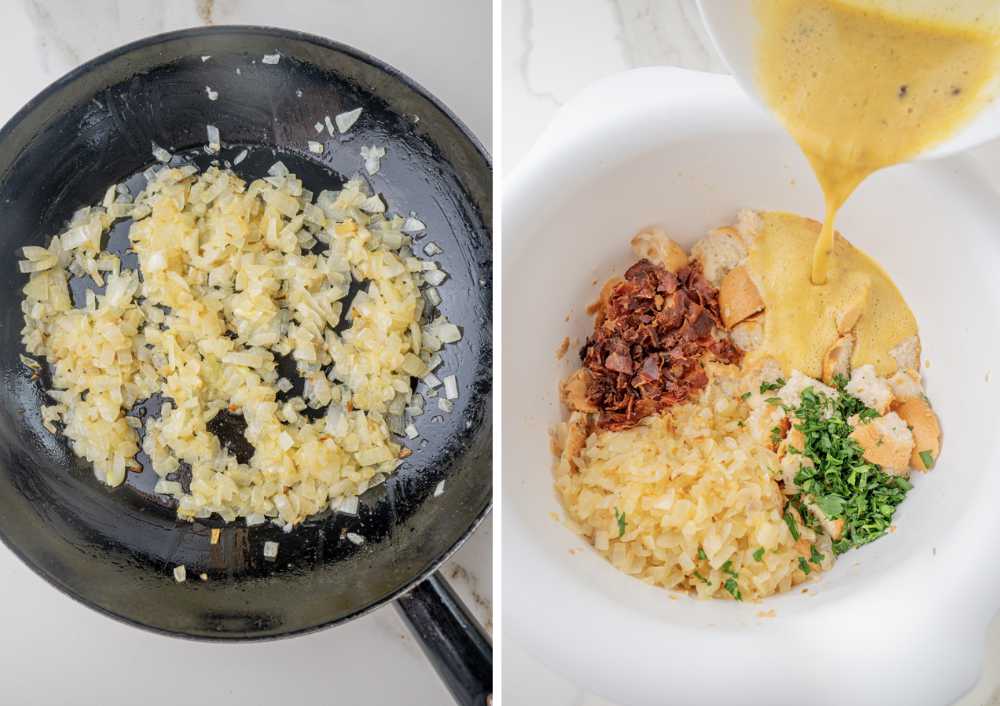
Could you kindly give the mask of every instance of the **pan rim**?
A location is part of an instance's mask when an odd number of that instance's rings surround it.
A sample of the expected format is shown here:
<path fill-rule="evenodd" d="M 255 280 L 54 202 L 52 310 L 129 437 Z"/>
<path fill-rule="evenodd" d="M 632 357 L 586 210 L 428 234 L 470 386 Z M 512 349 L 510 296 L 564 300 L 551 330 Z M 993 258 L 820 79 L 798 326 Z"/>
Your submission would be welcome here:
<path fill-rule="evenodd" d="M 0 127 L 0 142 L 6 141 L 22 122 L 54 94 L 98 68 L 134 51 L 175 40 L 217 35 L 240 34 L 255 34 L 305 42 L 323 49 L 339 52 L 369 65 L 403 84 L 429 102 L 447 118 L 472 145 L 492 175 L 493 166 L 490 154 L 476 135 L 439 99 L 418 82 L 390 64 L 368 53 L 338 41 L 296 30 L 262 25 L 227 24 L 182 29 L 146 36 L 110 50 L 84 62 L 49 84 L 33 97 Z M 269 634 L 204 634 L 166 628 L 117 613 L 96 603 L 67 586 L 47 569 L 30 558 L 10 540 L 0 527 L 0 541 L 31 570 L 63 594 L 81 604 L 120 623 L 165 636 L 201 642 L 265 642 L 308 634 L 343 624 L 366 615 L 386 605 L 415 588 L 456 553 L 492 511 L 492 472 L 490 478 L 491 491 L 484 505 L 456 541 L 399 588 L 389 592 L 355 611 L 330 620 Z M 492 406 L 492 388 L 488 395 L 488 403 Z M 487 237 L 492 241 L 492 223 Z"/>

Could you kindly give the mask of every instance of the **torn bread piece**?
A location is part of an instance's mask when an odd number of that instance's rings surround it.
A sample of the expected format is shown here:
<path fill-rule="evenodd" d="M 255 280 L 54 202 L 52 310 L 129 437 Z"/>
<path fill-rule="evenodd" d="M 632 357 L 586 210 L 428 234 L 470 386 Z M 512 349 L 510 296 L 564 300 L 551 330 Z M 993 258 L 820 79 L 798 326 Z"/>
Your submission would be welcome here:
<path fill-rule="evenodd" d="M 801 394 L 807 389 L 812 388 L 816 393 L 832 397 L 836 394 L 834 390 L 821 382 L 810 377 L 797 370 L 794 370 L 785 385 L 775 393 L 781 400 L 783 404 L 791 408 L 798 408 L 801 404 Z"/>
<path fill-rule="evenodd" d="M 685 251 L 660 228 L 650 228 L 641 231 L 634 236 L 630 242 L 633 252 L 640 258 L 644 258 L 675 273 L 688 264 L 688 256 Z"/>
<path fill-rule="evenodd" d="M 844 518 L 831 519 L 819 506 L 811 496 L 805 497 L 805 506 L 810 512 L 817 519 L 824 530 L 833 540 L 837 540 L 841 538 L 845 524 Z"/>
<path fill-rule="evenodd" d="M 763 342 L 764 330 L 764 314 L 762 313 L 744 320 L 732 327 L 730 334 L 731 340 L 737 347 L 746 352 L 751 352 L 759 348 Z"/>
<path fill-rule="evenodd" d="M 863 423 L 856 414 L 849 421 L 853 429 L 849 437 L 856 441 L 862 449 L 864 458 L 871 463 L 881 466 L 886 473 L 897 475 L 906 475 L 914 447 L 914 437 L 905 421 L 894 411 Z"/>
<path fill-rule="evenodd" d="M 836 315 L 836 322 L 838 333 L 842 335 L 846 334 L 853 330 L 860 318 L 864 308 L 870 289 L 870 284 L 866 283 L 863 288 L 859 289 L 856 296 L 847 307 Z"/>
<path fill-rule="evenodd" d="M 881 415 L 888 411 L 894 398 L 891 387 L 885 379 L 878 377 L 873 365 L 869 364 L 855 369 L 852 373 L 846 388 L 846 392 L 862 401 L 865 405 L 873 409 Z"/>
<path fill-rule="evenodd" d="M 585 445 L 590 432 L 591 425 L 589 416 L 583 412 L 573 411 L 566 425 L 566 434 L 563 444 L 558 468 L 558 472 L 566 474 L 577 471 L 576 459 Z"/>
<path fill-rule="evenodd" d="M 728 329 L 732 329 L 735 325 L 760 312 L 764 309 L 764 304 L 757 287 L 753 281 L 747 268 L 743 266 L 739 266 L 729 271 L 723 278 L 720 285 L 718 298 L 720 312 L 723 324 Z"/>
<path fill-rule="evenodd" d="M 889 385 L 895 399 L 895 404 L 907 399 L 923 397 L 924 393 L 919 374 L 914 369 L 906 369 L 904 370 L 899 370 L 887 379 Z"/>
<path fill-rule="evenodd" d="M 850 360 L 853 353 L 855 341 L 853 333 L 841 336 L 827 352 L 823 359 L 822 374 L 823 383 L 833 384 L 835 377 L 839 375 L 846 379 L 850 378 L 851 372 Z"/>
<path fill-rule="evenodd" d="M 599 408 L 589 400 L 587 392 L 591 381 L 591 374 L 586 368 L 580 368 L 564 380 L 560 387 L 561 397 L 565 405 L 571 410 L 595 414 Z"/>
<path fill-rule="evenodd" d="M 736 228 L 730 227 L 724 227 L 712 231 L 692 247 L 691 256 L 701 264 L 703 274 L 715 288 L 720 287 L 723 278 L 728 272 L 744 263 L 748 256 L 748 249 L 746 244 L 738 233 Z"/>
<path fill-rule="evenodd" d="M 941 429 L 937 417 L 926 400 L 922 397 L 911 397 L 897 403 L 893 408 L 895 412 L 911 429 L 914 441 L 914 445 L 910 460 L 910 467 L 921 471 L 931 470 L 940 452 Z M 925 459 L 926 454 L 930 457 Z"/>
<path fill-rule="evenodd" d="M 899 369 L 908 369 L 919 370 L 920 366 L 920 362 L 921 348 L 918 336 L 914 335 L 904 340 L 894 348 L 890 349 L 890 354 L 897 363 Z"/>
<path fill-rule="evenodd" d="M 604 283 L 598 296 L 598 300 L 587 307 L 586 312 L 591 315 L 595 315 L 595 326 L 599 326 L 603 321 L 605 317 L 605 313 L 615 287 L 625 281 L 624 278 L 615 276 L 611 278 Z"/>

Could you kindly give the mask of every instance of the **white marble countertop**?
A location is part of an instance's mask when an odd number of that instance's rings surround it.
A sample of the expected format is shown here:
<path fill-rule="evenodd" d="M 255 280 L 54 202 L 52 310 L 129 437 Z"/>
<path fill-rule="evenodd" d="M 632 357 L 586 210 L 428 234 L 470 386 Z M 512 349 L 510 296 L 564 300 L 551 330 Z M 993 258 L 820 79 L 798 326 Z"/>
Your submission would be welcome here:
<path fill-rule="evenodd" d="M 340 627 L 299 638 L 259 644 L 206 644 L 161 637 L 112 621 L 70 600 L 43 581 L 0 544 L 0 622 L 4 627 L 0 645 L 0 701 L 25 706 L 79 703 L 164 705 L 184 702 L 255 705 L 287 701 L 291 693 L 295 702 L 436 705 L 450 703 L 449 696 L 391 606 Z M 330 37 L 378 56 L 413 77 L 453 109 L 489 149 L 492 141 L 491 9 L 489 0 L 384 0 L 360 2 L 244 0 L 4 0 L 0 5 L 0 74 L 4 78 L 0 99 L 0 124 L 49 83 L 82 62 L 112 48 L 147 35 L 206 23 L 278 25 Z M 489 518 L 442 571 L 483 623 L 491 629 L 492 575 L 492 522 Z"/>
<path fill-rule="evenodd" d="M 702 25 L 694 0 L 504 0 L 502 12 L 502 63 L 503 169 L 506 176 L 516 167 L 560 107 L 588 84 L 615 73 L 640 66 L 669 65 L 718 73 L 725 70 Z M 589 693 L 545 666 L 506 633 L 503 642 L 503 701 L 506 706 L 545 704 L 549 706 L 623 706 Z M 990 627 L 986 662 L 982 679 L 956 706 L 1000 706 L 1000 618 Z M 986 177 L 1000 187 L 1000 148 L 996 143 L 978 149 L 976 156 Z"/>

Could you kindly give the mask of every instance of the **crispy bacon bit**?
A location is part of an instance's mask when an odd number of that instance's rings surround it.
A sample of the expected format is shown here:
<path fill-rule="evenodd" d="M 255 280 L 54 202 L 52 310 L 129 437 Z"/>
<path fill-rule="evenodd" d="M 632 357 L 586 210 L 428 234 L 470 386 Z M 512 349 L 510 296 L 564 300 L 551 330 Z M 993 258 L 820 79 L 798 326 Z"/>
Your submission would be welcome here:
<path fill-rule="evenodd" d="M 617 430 L 632 427 L 644 417 L 686 401 L 707 384 L 708 377 L 701 363 L 706 354 L 724 363 L 738 363 L 742 354 L 727 338 L 714 335 L 722 328 L 717 291 L 703 275 L 697 263 L 682 268 L 675 274 L 644 259 L 636 263 L 626 272 L 624 280 L 617 280 L 603 291 L 594 333 L 587 341 L 580 354 L 583 365 L 591 374 L 587 397 L 600 411 L 598 427 Z"/>

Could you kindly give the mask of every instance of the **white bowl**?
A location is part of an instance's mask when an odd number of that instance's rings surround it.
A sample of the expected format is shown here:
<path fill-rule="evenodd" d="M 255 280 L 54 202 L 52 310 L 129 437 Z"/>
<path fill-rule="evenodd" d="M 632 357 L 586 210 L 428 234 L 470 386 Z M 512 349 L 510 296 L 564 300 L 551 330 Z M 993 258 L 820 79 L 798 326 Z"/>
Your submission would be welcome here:
<path fill-rule="evenodd" d="M 631 263 L 627 240 L 642 226 L 660 225 L 687 247 L 711 227 L 730 222 L 739 208 L 782 209 L 817 217 L 822 213 L 819 190 L 796 146 L 726 77 L 665 69 L 641 69 L 616 76 L 590 88 L 562 112 L 539 145 L 505 184 L 503 211 L 502 484 L 504 629 L 542 661 L 591 691 L 624 704 L 948 704 L 972 686 L 982 665 L 986 625 L 1000 606 L 1000 563 L 996 546 L 1000 531 L 1000 407 L 996 400 L 1000 377 L 1000 210 L 997 197 L 960 158 L 889 169 L 863 185 L 842 212 L 838 228 L 885 267 L 907 298 L 921 325 L 928 391 L 945 428 L 943 453 L 934 472 L 914 477 L 914 488 L 895 516 L 896 532 L 845 556 L 804 595 L 798 590 L 757 604 L 696 600 L 657 589 L 619 572 L 552 517 L 561 512 L 552 487 L 547 431 L 561 416 L 556 384 L 575 364 L 574 353 L 593 325 L 584 310 L 606 278 Z M 557 362 L 554 352 L 567 334 L 574 341 L 569 356 Z M 772 609 L 777 617 L 763 620 L 757 612 Z"/>
<path fill-rule="evenodd" d="M 754 0 L 697 0 L 702 17 L 711 38 L 724 61 L 746 91 L 762 104 L 754 80 L 754 43 L 759 28 L 752 9 Z M 929 159 L 950 155 L 997 138 L 1000 134 L 1000 101 L 995 97 L 970 122 L 949 139 L 919 155 L 916 159 Z M 978 0 L 973 4 L 974 12 L 986 26 L 996 26 L 1000 19 L 1000 6 L 987 0 Z M 921 12 L 933 17 L 940 13 L 945 6 L 934 0 L 917 0 Z M 883 0 L 889 5 L 914 6 L 914 0 Z M 954 11 L 972 10 L 959 3 L 951 3 Z"/>

